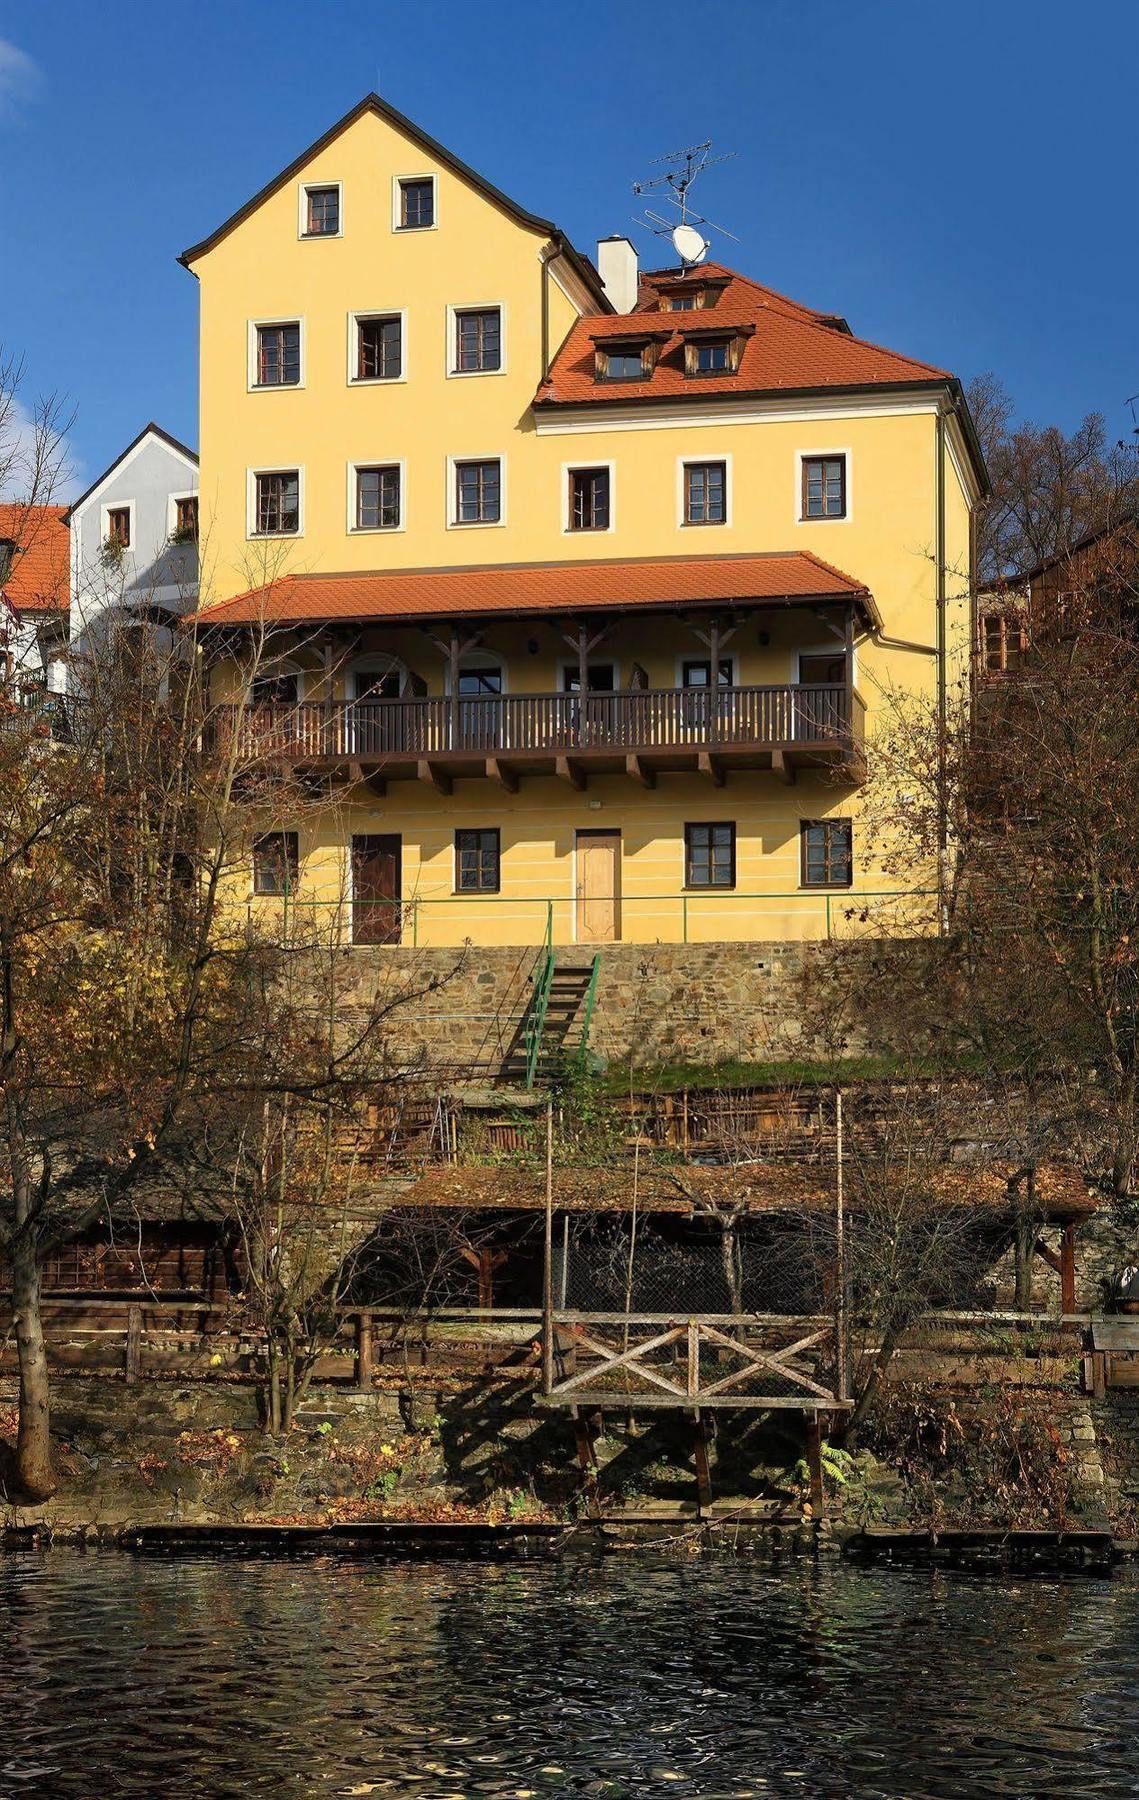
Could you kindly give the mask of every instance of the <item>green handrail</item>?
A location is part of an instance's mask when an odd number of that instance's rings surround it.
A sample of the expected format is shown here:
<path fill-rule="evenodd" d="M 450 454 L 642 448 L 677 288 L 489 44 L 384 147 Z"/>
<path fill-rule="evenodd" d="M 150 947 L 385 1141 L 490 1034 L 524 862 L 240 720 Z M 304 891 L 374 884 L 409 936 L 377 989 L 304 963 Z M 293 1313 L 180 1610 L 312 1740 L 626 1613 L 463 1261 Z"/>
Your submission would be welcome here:
<path fill-rule="evenodd" d="M 595 1005 L 600 969 L 601 954 L 597 953 L 593 956 L 590 977 L 585 998 L 585 1004 L 580 1041 L 577 1053 L 578 1066 L 581 1071 L 585 1070 L 591 1023 Z"/>
<path fill-rule="evenodd" d="M 528 1013 L 523 1035 L 526 1057 L 525 1087 L 528 1091 L 533 1088 L 548 1008 L 556 961 L 553 945 L 553 903 L 548 901 L 545 939 L 532 978 L 535 990 Z"/>

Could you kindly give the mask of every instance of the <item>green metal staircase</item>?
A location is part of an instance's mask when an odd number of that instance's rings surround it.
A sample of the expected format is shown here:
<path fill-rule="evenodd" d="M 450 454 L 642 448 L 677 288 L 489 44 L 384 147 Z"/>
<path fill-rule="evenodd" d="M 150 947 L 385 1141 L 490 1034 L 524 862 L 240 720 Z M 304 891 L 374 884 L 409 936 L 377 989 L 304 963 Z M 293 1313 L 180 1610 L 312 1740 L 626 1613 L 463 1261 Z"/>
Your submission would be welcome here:
<path fill-rule="evenodd" d="M 548 924 L 546 940 L 531 977 L 533 990 L 521 1029 L 519 1044 L 525 1088 L 532 1091 L 539 1074 L 550 1075 L 572 1062 L 580 1069 L 585 1067 L 600 970 L 600 955 L 595 953 L 589 963 L 559 964 L 552 943 L 552 929 Z"/>

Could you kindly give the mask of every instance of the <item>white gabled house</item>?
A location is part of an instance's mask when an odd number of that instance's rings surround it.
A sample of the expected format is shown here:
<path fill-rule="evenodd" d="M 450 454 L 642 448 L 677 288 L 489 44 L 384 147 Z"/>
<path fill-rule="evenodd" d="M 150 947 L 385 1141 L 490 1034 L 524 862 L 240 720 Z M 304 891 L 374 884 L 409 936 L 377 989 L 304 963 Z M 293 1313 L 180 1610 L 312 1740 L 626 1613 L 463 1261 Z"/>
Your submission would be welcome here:
<path fill-rule="evenodd" d="M 151 421 L 64 515 L 70 530 L 70 659 L 77 663 L 111 622 L 151 623 L 159 632 L 166 632 L 172 620 L 196 606 L 198 581 L 198 458 L 193 451 Z"/>

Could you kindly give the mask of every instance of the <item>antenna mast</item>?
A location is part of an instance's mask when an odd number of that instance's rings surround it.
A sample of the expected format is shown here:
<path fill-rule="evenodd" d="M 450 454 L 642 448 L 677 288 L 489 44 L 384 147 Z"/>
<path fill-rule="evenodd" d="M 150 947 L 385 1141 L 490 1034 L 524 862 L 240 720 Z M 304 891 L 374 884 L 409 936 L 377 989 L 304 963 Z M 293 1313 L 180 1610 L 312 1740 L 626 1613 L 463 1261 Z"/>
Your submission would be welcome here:
<path fill-rule="evenodd" d="M 699 227 L 706 227 L 739 242 L 734 234 L 692 209 L 689 202 L 689 192 L 695 180 L 707 168 L 731 159 L 735 152 L 712 156 L 712 139 L 653 159 L 654 163 L 667 165 L 660 174 L 632 183 L 634 196 L 660 192 L 662 199 L 675 208 L 679 217 L 670 217 L 646 206 L 643 215 L 633 221 L 656 236 L 669 236 L 685 267 L 701 262 L 710 245 Z"/>

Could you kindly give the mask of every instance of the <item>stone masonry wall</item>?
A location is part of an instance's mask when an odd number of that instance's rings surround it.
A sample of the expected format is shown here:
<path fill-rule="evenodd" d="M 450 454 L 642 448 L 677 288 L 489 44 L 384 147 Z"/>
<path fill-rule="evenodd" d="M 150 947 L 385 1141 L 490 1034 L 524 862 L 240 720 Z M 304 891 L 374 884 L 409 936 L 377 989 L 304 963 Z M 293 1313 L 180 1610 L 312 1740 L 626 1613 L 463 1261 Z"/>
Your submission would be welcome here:
<path fill-rule="evenodd" d="M 787 1059 L 819 1053 L 804 1029 L 801 987 L 812 961 L 827 955 L 826 944 L 740 942 L 699 945 L 605 945 L 601 950 L 600 975 L 589 1048 L 606 1061 L 660 1062 Z M 470 947 L 465 950 L 384 949 L 347 951 L 350 987 L 363 999 L 438 982 L 437 989 L 392 1013 L 392 1042 L 402 1054 L 423 1051 L 434 1064 L 457 1068 L 474 1064 L 486 1078 L 510 1052 L 528 1005 L 536 956 L 532 949 Z M 583 946 L 558 951 L 559 967 L 587 967 L 592 952 Z"/>

